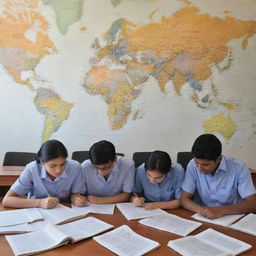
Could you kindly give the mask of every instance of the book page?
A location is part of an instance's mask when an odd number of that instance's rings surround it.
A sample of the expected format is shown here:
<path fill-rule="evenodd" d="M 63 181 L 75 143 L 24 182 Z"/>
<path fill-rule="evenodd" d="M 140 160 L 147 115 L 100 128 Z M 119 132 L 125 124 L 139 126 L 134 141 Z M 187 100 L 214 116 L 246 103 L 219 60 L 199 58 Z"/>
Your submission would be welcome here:
<path fill-rule="evenodd" d="M 54 229 L 54 227 L 47 226 L 44 230 L 29 233 L 17 235 L 8 235 L 7 234 L 6 239 L 10 245 L 15 255 L 29 255 L 48 250 L 59 246 L 66 238 L 64 234 L 62 234 Z"/>
<path fill-rule="evenodd" d="M 75 211 L 70 208 L 60 204 L 58 204 L 55 208 L 49 209 L 40 209 L 40 211 L 44 218 L 49 222 L 53 224 L 61 224 L 76 220 L 84 217 L 86 215 Z"/>
<path fill-rule="evenodd" d="M 251 213 L 249 214 L 234 224 L 230 226 L 231 228 L 250 234 L 256 236 L 256 214 Z"/>
<path fill-rule="evenodd" d="M 32 226 L 30 226 L 31 224 L 24 223 L 26 224 L 21 224 L 9 226 L 0 227 L 0 234 L 13 234 L 24 233 L 33 231 L 33 230 Z"/>
<path fill-rule="evenodd" d="M 225 215 L 221 217 L 213 219 L 209 219 L 204 217 L 197 213 L 191 216 L 191 217 L 200 221 L 202 221 L 207 222 L 224 226 L 227 226 L 231 224 L 239 219 L 245 215 L 243 214 L 239 214 Z"/>
<path fill-rule="evenodd" d="M 158 215 L 148 218 L 140 220 L 139 223 L 158 229 L 176 234 L 178 235 L 185 236 L 187 235 L 202 225 L 201 223 L 185 219 L 172 214 L 165 213 L 165 214 Z"/>
<path fill-rule="evenodd" d="M 58 226 L 58 228 L 61 232 L 66 234 L 66 236 L 71 237 L 72 237 L 73 242 L 76 242 L 83 239 L 88 238 L 107 230 L 113 228 L 113 225 L 111 225 L 96 218 L 92 217 L 89 217 L 69 223 L 61 225 Z"/>
<path fill-rule="evenodd" d="M 29 208 L 27 209 L 22 209 L 7 211 L 1 211 L 0 214 L 0 226 L 6 226 L 15 225 L 19 224 L 30 223 L 37 220 L 43 219 L 43 217 L 40 212 L 37 208 Z"/>
<path fill-rule="evenodd" d="M 251 248 L 252 247 L 251 245 L 239 240 L 232 237 L 228 236 L 209 228 L 209 229 L 206 230 L 196 235 L 195 237 L 208 244 L 214 246 L 219 249 L 233 255 L 237 255 Z"/>
<path fill-rule="evenodd" d="M 113 215 L 114 213 L 115 204 L 90 204 L 87 206 L 83 207 L 79 207 L 72 205 L 72 208 L 74 211 L 86 214 L 90 213 L 105 214 L 109 214 Z"/>
<path fill-rule="evenodd" d="M 151 210 L 147 210 L 142 207 L 138 207 L 134 206 L 132 203 L 119 203 L 115 205 L 117 206 L 117 207 L 127 220 L 131 220 L 145 218 L 154 216 L 160 214 L 166 213 L 166 212 L 160 209 Z"/>
<path fill-rule="evenodd" d="M 193 236 L 188 236 L 186 237 L 169 241 L 167 245 L 168 246 L 179 253 L 180 254 L 184 256 L 232 256 L 231 254 L 224 252 L 221 250 L 204 242 L 197 238 Z"/>
<path fill-rule="evenodd" d="M 94 240 L 108 249 L 118 255 L 127 256 L 137 256 L 142 255 L 160 246 L 158 242 L 149 239 L 139 235 L 133 231 L 132 231 L 128 226 L 124 225 L 114 230 L 93 238 Z"/>

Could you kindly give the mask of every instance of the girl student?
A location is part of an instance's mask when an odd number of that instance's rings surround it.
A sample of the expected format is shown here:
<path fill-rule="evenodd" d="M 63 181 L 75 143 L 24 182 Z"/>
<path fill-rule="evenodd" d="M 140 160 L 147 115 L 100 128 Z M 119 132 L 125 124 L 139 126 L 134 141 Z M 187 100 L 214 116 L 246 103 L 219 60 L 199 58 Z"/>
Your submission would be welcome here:
<path fill-rule="evenodd" d="M 58 205 L 59 202 L 70 202 L 75 205 L 80 207 L 85 205 L 86 201 L 85 197 L 81 196 L 85 191 L 85 186 L 82 180 L 82 176 L 80 164 L 76 161 L 67 159 L 68 155 L 66 147 L 58 140 L 48 140 L 42 144 L 37 154 L 36 160 L 28 164 L 20 176 L 12 186 L 5 196 L 2 203 L 3 207 L 26 208 L 32 207 L 47 208 L 53 208 Z M 27 198 L 23 197 L 27 194 Z"/>
<path fill-rule="evenodd" d="M 158 208 L 165 209 L 172 209 L 180 207 L 181 186 L 184 178 L 184 170 L 181 165 L 176 163 L 172 163 L 171 159 L 168 153 L 161 151 L 155 151 L 150 153 L 145 162 L 145 163 L 138 167 L 136 173 L 134 190 L 134 194 L 131 198 L 133 205 L 138 206 L 144 206 L 144 208 L 150 210 Z M 147 204 L 143 203 L 147 202 Z"/>

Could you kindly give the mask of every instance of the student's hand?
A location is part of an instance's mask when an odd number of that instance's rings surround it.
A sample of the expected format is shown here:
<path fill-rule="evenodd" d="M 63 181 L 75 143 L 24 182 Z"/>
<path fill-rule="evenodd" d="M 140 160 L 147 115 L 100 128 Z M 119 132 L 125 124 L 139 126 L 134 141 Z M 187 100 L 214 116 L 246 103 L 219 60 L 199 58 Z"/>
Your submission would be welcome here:
<path fill-rule="evenodd" d="M 74 193 L 73 195 L 72 193 L 71 200 L 72 204 L 78 207 L 82 207 L 88 205 L 86 197 L 81 195 L 78 193 Z"/>
<path fill-rule="evenodd" d="M 40 200 L 39 203 L 39 207 L 42 208 L 48 209 L 56 207 L 59 203 L 59 198 L 55 197 L 50 197 L 49 195 L 49 197 L 42 199 L 38 199 Z"/>
<path fill-rule="evenodd" d="M 159 206 L 157 202 L 153 203 L 149 203 L 145 204 L 144 209 L 149 210 L 153 210 L 159 208 Z"/>
<path fill-rule="evenodd" d="M 132 201 L 133 205 L 139 207 L 139 206 L 143 206 L 144 202 L 145 202 L 145 198 L 143 197 L 137 197 L 135 196 Z"/>
<path fill-rule="evenodd" d="M 213 219 L 223 216 L 225 214 L 221 209 L 221 207 L 201 207 L 198 213 L 204 217 L 208 218 L 209 219 Z"/>

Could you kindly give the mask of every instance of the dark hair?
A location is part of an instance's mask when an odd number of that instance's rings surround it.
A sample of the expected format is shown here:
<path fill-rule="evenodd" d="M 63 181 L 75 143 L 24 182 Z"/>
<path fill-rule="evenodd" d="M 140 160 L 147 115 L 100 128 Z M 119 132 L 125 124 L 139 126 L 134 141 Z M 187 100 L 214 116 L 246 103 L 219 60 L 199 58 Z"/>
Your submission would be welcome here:
<path fill-rule="evenodd" d="M 194 157 L 199 159 L 212 160 L 216 161 L 219 156 L 221 155 L 222 151 L 222 145 L 220 141 L 215 135 L 211 134 L 202 134 L 204 135 L 200 135 L 195 141 L 192 147 L 192 152 Z"/>
<path fill-rule="evenodd" d="M 152 151 L 148 156 L 145 163 L 145 167 L 146 171 L 149 170 L 156 170 L 161 173 L 164 174 L 168 173 L 170 171 L 172 163 L 171 159 L 168 153 L 161 151 Z"/>
<path fill-rule="evenodd" d="M 89 156 L 92 164 L 97 165 L 105 164 L 109 162 L 110 161 L 114 161 L 116 157 L 116 153 L 114 145 L 110 142 L 105 140 L 102 140 L 92 145 L 89 151 Z"/>
<path fill-rule="evenodd" d="M 42 144 L 37 154 L 36 160 L 38 163 L 42 162 L 44 163 L 56 158 L 61 157 L 66 158 L 68 157 L 68 153 L 66 147 L 60 141 L 56 140 L 48 140 Z"/>

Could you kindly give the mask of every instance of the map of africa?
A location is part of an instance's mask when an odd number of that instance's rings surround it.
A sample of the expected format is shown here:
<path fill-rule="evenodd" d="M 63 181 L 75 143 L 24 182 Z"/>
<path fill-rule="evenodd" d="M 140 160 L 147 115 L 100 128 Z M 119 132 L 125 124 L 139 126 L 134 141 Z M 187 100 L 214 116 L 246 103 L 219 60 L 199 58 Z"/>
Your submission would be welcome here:
<path fill-rule="evenodd" d="M 143 139 L 138 145 L 150 145 L 147 137 L 153 138 L 151 142 L 157 147 L 160 140 L 164 149 L 169 150 L 169 142 L 160 139 L 161 134 L 169 137 L 172 142 L 180 131 L 184 138 L 175 145 L 186 144 L 187 149 L 195 136 L 203 132 L 219 135 L 230 151 L 239 156 L 245 145 L 253 151 L 256 132 L 255 89 L 255 74 L 249 70 L 254 70 L 256 25 L 256 4 L 250 0 L 245 7 L 237 0 L 234 3 L 233 7 L 220 1 L 207 9 L 203 2 L 152 0 L 125 1 L 119 0 L 104 0 L 99 2 L 90 0 L 0 0 L 0 7 L 0 72 L 0 107 L 15 105 L 12 109 L 2 114 L 5 120 L 11 119 L 18 122 L 16 127 L 21 126 L 30 134 L 34 133 L 38 140 L 37 144 L 54 137 L 64 138 L 69 137 L 69 143 L 79 146 L 81 139 L 88 143 L 100 137 L 119 138 L 124 142 L 127 135 L 140 134 Z M 245 160 L 256 166 L 253 159 L 242 154 Z M 8 128 L 2 124 L 2 134 L 8 134 Z M 26 117 L 26 110 L 34 117 L 29 121 Z M 247 86 L 247 90 L 242 88 L 241 80 Z M 25 101 L 24 108 L 18 104 Z M 161 127 L 160 134 L 154 132 Z M 3 140 L 8 144 L 8 136 Z M 240 63 L 245 69 L 240 69 Z M 233 145 L 238 145 L 236 151 Z M 30 146 L 35 147 L 31 141 Z M 0 151 L 6 151 L 3 147 Z"/>

